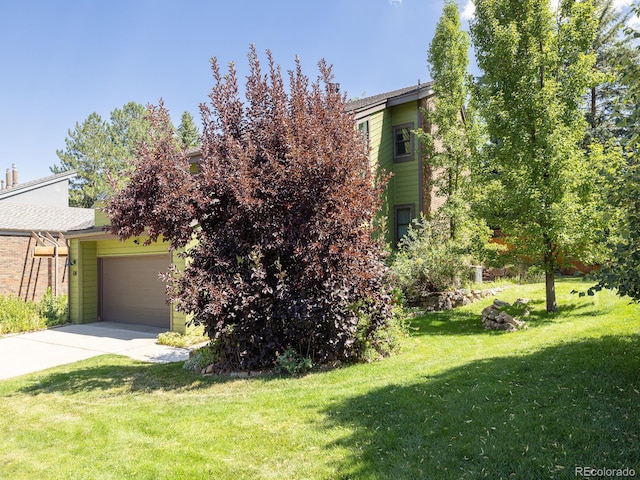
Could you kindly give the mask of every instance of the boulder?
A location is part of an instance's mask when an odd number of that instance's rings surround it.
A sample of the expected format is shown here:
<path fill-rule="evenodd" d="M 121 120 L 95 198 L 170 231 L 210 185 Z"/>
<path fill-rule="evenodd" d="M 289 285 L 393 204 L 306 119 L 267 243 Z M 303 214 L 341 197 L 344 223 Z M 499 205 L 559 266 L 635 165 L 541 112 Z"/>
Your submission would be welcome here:
<path fill-rule="evenodd" d="M 501 309 L 510 305 L 509 303 L 496 299 L 493 303 L 482 310 L 482 323 L 485 329 L 500 330 L 511 332 L 527 328 L 527 326 L 525 322 L 514 317 Z M 527 310 L 524 315 L 528 314 Z"/>
<path fill-rule="evenodd" d="M 502 307 L 506 307 L 511 306 L 511 304 L 505 301 L 503 301 L 499 299 L 494 299 L 493 304 L 495 306 L 499 308 Z"/>

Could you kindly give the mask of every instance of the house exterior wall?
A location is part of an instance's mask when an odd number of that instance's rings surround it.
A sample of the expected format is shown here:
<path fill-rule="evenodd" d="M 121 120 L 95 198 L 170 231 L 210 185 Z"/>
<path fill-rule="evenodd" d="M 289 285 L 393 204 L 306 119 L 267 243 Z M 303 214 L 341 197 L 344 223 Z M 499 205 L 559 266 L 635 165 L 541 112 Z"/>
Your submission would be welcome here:
<path fill-rule="evenodd" d="M 68 207 L 68 194 L 69 180 L 64 179 L 51 184 L 33 188 L 15 195 L 9 195 L 1 201 L 9 203 L 61 206 Z M 3 191 L 3 193 L 9 194 L 11 189 Z"/>
<path fill-rule="evenodd" d="M 420 147 L 414 135 L 413 157 L 411 160 L 393 164 L 394 180 L 394 196 L 393 200 L 395 205 L 406 204 L 414 204 L 418 209 L 419 205 L 419 188 L 418 159 Z M 400 105 L 391 108 L 391 127 L 387 135 L 390 140 L 393 141 L 393 127 L 400 125 L 409 123 L 413 125 L 412 129 L 416 129 L 420 127 L 418 106 L 416 100 Z M 390 148 L 391 157 L 393 158 L 393 147 L 392 144 Z"/>
<path fill-rule="evenodd" d="M 75 323 L 86 323 L 98 321 L 98 276 L 97 257 L 96 252 L 97 250 L 95 241 L 86 241 L 80 242 L 76 239 L 72 239 L 69 253 L 71 262 L 69 286 L 69 310 L 70 320 Z"/>
<path fill-rule="evenodd" d="M 421 208 L 420 189 L 420 177 L 419 164 L 420 146 L 414 137 L 413 155 L 411 160 L 394 163 L 394 127 L 411 123 L 414 129 L 421 127 L 417 100 L 385 109 L 375 113 L 368 117 L 369 125 L 369 135 L 370 157 L 373 165 L 391 174 L 383 199 L 383 204 L 380 214 L 385 226 L 385 242 L 389 245 L 396 245 L 395 230 L 395 205 L 412 205 L 416 213 Z"/>
<path fill-rule="evenodd" d="M 35 243 L 31 236 L 21 235 L 1 235 L 0 240 L 0 295 L 9 295 L 28 300 L 39 301 L 49 288 L 55 292 L 55 260 L 51 258 L 35 258 L 33 254 Z M 67 257 L 58 257 L 58 285 L 57 290 L 59 294 L 67 294 L 68 280 Z"/>
<path fill-rule="evenodd" d="M 167 243 L 160 241 L 147 246 L 144 245 L 145 237 L 121 241 L 115 238 L 85 239 L 81 238 L 71 238 L 71 258 L 76 259 L 76 263 L 71 267 L 70 292 L 70 317 L 72 322 L 77 323 L 95 322 L 99 320 L 99 274 L 98 263 L 100 258 L 115 257 L 126 257 L 165 254 L 167 269 L 171 263 L 176 264 L 180 270 L 184 267 L 184 261 L 176 252 L 169 252 Z M 185 333 L 187 329 L 186 325 L 188 319 L 186 315 L 171 308 L 170 316 L 171 330 L 181 333 Z"/>

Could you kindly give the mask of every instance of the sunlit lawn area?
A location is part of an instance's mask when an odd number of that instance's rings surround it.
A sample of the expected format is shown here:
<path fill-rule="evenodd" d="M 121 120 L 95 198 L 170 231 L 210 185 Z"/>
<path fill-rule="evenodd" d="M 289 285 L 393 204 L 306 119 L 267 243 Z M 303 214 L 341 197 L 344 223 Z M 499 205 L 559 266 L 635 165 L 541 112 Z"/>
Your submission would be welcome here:
<path fill-rule="evenodd" d="M 574 288 L 587 289 L 579 280 L 560 280 L 557 285 L 560 313 L 551 317 L 544 313 L 544 285 L 515 286 L 499 294 L 500 299 L 532 298 L 532 314 L 528 317 L 529 329 L 513 333 L 483 331 L 479 313 L 493 298 L 450 312 L 426 315 L 413 320 L 414 331 L 400 354 L 380 362 L 351 366 L 295 378 L 219 379 L 186 373 L 179 364 L 149 365 L 114 356 L 105 356 L 0 383 L 0 479 L 173 479 L 408 479 L 513 478 L 520 479 L 575 478 L 575 467 L 632 468 L 640 475 L 640 308 L 606 291 L 584 299 L 569 293 Z"/>

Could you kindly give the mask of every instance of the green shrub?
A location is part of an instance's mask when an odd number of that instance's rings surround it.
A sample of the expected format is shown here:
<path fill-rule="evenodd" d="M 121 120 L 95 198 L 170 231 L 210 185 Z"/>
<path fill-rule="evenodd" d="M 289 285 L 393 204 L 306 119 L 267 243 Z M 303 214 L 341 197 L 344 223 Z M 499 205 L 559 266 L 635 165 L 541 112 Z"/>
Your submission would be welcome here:
<path fill-rule="evenodd" d="M 398 250 L 393 259 L 391 266 L 397 284 L 402 290 L 408 302 L 413 305 L 426 293 L 446 291 L 470 282 L 471 266 L 480 262 L 501 246 L 489 243 L 490 231 L 484 224 L 470 222 L 458 226 L 456 238 L 451 238 L 448 220 L 443 215 L 438 215 L 428 220 L 423 215 L 411 224 L 406 235 L 400 242 Z"/>
<path fill-rule="evenodd" d="M 39 314 L 35 303 L 23 300 L 10 295 L 8 296 L 0 296 L 0 334 L 15 333 L 28 331 L 32 331 L 45 328 L 46 324 Z"/>
<path fill-rule="evenodd" d="M 66 295 L 62 295 L 54 296 L 50 288 L 48 288 L 45 294 L 37 304 L 37 310 L 40 317 L 45 320 L 47 326 L 51 326 L 60 325 L 68 322 L 68 299 Z"/>
<path fill-rule="evenodd" d="M 360 353 L 357 358 L 366 362 L 374 361 L 388 356 L 399 351 L 401 344 L 401 339 L 407 337 L 410 325 L 408 319 L 408 314 L 404 307 L 404 299 L 401 291 L 398 289 L 393 292 L 392 298 L 394 305 L 392 318 L 383 326 L 377 329 L 371 329 L 369 315 L 362 312 L 359 313 L 359 320 L 357 328 L 356 340 Z"/>
<path fill-rule="evenodd" d="M 210 343 L 205 346 L 198 349 L 191 353 L 190 358 L 184 362 L 183 367 L 186 370 L 199 373 L 205 368 L 210 365 L 213 364 L 217 357 L 215 348 Z"/>
<path fill-rule="evenodd" d="M 423 218 L 411 225 L 407 234 L 401 241 L 398 250 L 391 267 L 396 279 L 398 286 L 402 289 L 407 300 L 412 303 L 417 300 L 426 292 L 432 292 L 445 291 L 457 285 L 460 279 L 465 278 L 471 264 L 470 259 L 449 236 L 444 222 L 427 221 Z"/>
<path fill-rule="evenodd" d="M 292 348 L 287 348 L 282 354 L 278 353 L 276 354 L 275 369 L 276 373 L 288 375 L 300 375 L 309 371 L 313 368 L 313 364 L 310 358 L 303 357 Z"/>
<path fill-rule="evenodd" d="M 157 335 L 157 344 L 183 348 L 205 341 L 207 339 L 202 334 L 202 332 L 194 333 L 190 333 L 185 335 L 177 332 L 164 332 Z"/>
<path fill-rule="evenodd" d="M 39 330 L 52 326 L 63 324 L 68 321 L 68 304 L 66 295 L 54 296 L 49 288 L 42 299 L 38 302 L 28 301 L 12 296 L 0 296 L 0 335 L 4 334 L 25 332 Z"/>

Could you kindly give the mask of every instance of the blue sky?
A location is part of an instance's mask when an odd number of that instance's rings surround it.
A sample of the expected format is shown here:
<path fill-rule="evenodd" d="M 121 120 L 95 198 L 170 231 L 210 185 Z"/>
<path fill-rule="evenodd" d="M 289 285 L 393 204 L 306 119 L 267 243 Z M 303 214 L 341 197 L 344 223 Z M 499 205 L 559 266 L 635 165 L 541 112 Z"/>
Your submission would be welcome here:
<path fill-rule="evenodd" d="M 55 150 L 64 149 L 68 131 L 95 111 L 107 120 L 110 112 L 130 101 L 157 104 L 162 97 L 177 125 L 183 110 L 191 112 L 199 125 L 199 104 L 205 101 L 213 83 L 209 59 L 215 56 L 223 66 L 235 61 L 241 80 L 247 73 L 247 54 L 250 44 L 255 44 L 263 59 L 265 50 L 269 48 L 284 71 L 292 68 L 296 55 L 300 56 L 305 74 L 315 78 L 317 61 L 323 58 L 334 67 L 335 79 L 350 98 L 378 94 L 429 80 L 425 55 L 443 6 L 442 0 L 109 0 L 1 0 L 0 8 L 0 179 L 13 162 L 18 166 L 21 183 L 46 176 L 58 161 Z M 470 0 L 460 0 L 460 8 L 466 18 L 472 13 Z"/>
<path fill-rule="evenodd" d="M 94 111 L 106 119 L 112 110 L 130 101 L 156 104 L 162 97 L 176 124 L 184 110 L 190 111 L 199 125 L 199 104 L 205 101 L 213 83 L 209 59 L 215 56 L 224 67 L 233 60 L 242 79 L 247 72 L 247 52 L 251 43 L 255 44 L 263 59 L 265 49 L 270 49 L 284 71 L 293 67 L 295 56 L 299 54 L 305 73 L 315 78 L 317 61 L 323 58 L 333 66 L 336 80 L 350 97 L 362 97 L 400 88 L 428 80 L 426 52 L 443 5 L 443 0 L 226 0 L 108 0 L 5 0 L 0 3 L 0 176 L 15 162 L 22 182 L 50 175 L 50 167 L 58 162 L 56 150 L 64 148 L 68 131 Z"/>

